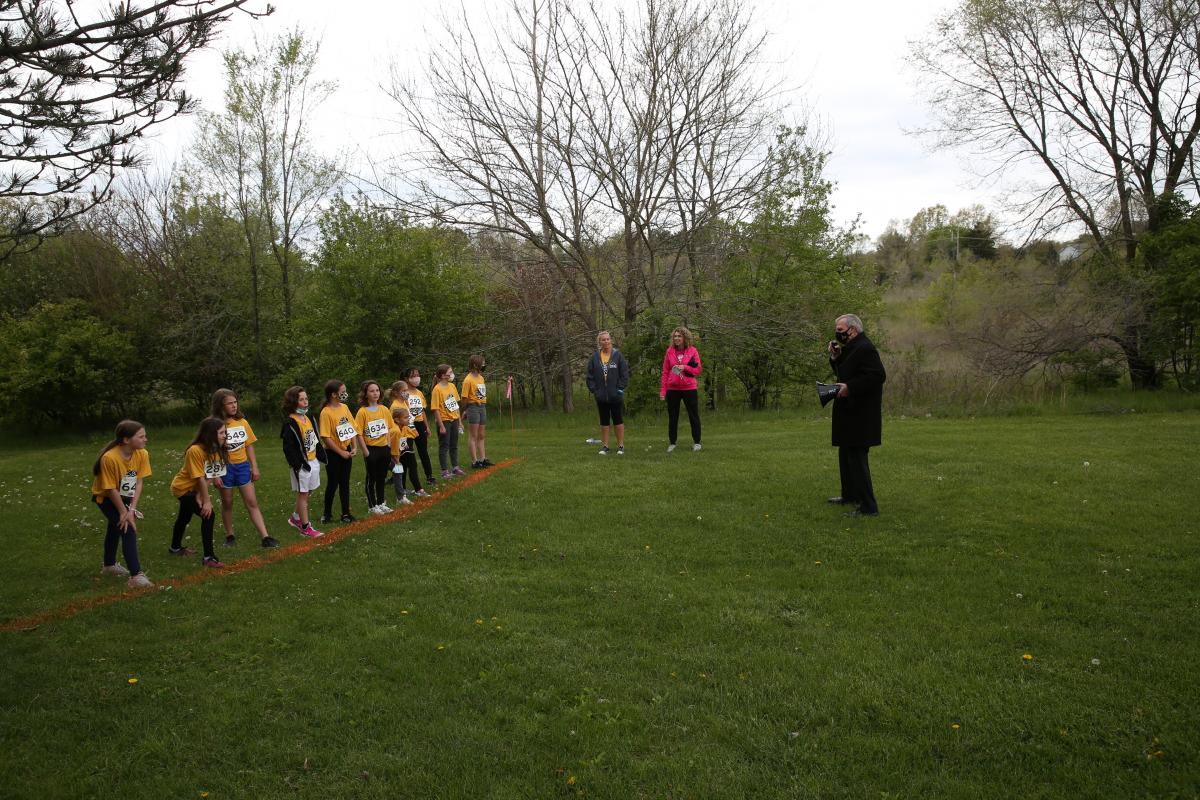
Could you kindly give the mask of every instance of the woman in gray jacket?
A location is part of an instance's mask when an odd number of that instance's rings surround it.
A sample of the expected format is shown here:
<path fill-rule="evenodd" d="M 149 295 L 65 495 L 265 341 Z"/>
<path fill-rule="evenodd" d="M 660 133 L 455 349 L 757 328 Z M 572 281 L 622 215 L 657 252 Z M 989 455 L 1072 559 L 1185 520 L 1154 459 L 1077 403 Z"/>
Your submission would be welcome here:
<path fill-rule="evenodd" d="M 602 446 L 599 455 L 609 454 L 609 436 L 610 424 L 616 427 L 617 455 L 624 455 L 624 437 L 623 406 L 624 392 L 629 380 L 628 365 L 622 354 L 613 345 L 611 333 L 602 330 L 597 337 L 597 350 L 590 358 L 587 371 L 587 385 L 596 400 L 600 418 L 600 430 Z"/>

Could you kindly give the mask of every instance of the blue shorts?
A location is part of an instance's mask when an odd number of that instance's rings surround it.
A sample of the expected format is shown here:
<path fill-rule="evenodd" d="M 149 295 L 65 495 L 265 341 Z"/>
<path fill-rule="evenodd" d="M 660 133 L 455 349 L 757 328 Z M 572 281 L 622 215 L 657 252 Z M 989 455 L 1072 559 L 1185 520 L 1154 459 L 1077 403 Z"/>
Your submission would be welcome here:
<path fill-rule="evenodd" d="M 228 464 L 226 474 L 222 479 L 223 485 L 227 488 L 236 488 L 251 483 L 251 466 L 248 460 L 240 464 Z"/>

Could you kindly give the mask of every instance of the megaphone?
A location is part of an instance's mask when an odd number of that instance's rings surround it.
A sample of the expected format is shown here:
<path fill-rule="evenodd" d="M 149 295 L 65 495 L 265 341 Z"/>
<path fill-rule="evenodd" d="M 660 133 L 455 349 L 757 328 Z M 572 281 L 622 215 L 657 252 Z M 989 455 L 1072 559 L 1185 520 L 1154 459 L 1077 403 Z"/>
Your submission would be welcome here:
<path fill-rule="evenodd" d="M 816 381 L 816 388 L 821 406 L 824 407 L 837 396 L 839 389 L 838 384 L 827 384 Z"/>

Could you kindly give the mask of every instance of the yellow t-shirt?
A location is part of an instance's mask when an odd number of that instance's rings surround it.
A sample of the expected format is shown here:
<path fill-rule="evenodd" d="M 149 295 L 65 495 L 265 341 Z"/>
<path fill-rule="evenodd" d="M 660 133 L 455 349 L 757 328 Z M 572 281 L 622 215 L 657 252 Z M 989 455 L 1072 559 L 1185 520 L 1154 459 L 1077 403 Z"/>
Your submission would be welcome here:
<path fill-rule="evenodd" d="M 91 490 L 95 503 L 100 504 L 110 490 L 116 489 L 122 497 L 133 498 L 136 488 L 136 483 L 139 478 L 144 479 L 152 474 L 148 454 L 145 448 L 132 451 L 128 460 L 122 456 L 120 446 L 109 449 L 101 458 L 99 474 L 95 476 Z"/>
<path fill-rule="evenodd" d="M 486 382 L 481 374 L 477 379 L 472 373 L 468 373 L 463 382 L 461 395 L 464 404 L 469 405 L 482 405 L 486 404 Z"/>
<path fill-rule="evenodd" d="M 409 410 L 413 417 L 413 422 L 422 422 L 426 420 L 425 411 L 426 403 L 424 394 L 418 389 L 410 388 L 408 398 Z"/>
<path fill-rule="evenodd" d="M 355 417 L 355 424 L 369 446 L 376 447 L 384 447 L 389 445 L 390 429 L 395 426 L 392 421 L 390 409 L 386 406 L 378 405 L 373 412 L 366 405 L 359 408 Z"/>
<path fill-rule="evenodd" d="M 318 440 L 316 431 L 311 421 L 307 415 L 290 414 L 291 418 L 296 421 L 299 426 L 305 449 L 305 456 L 307 460 L 311 461 L 316 458 L 316 451 Z"/>
<path fill-rule="evenodd" d="M 183 465 L 172 481 L 170 487 L 172 494 L 178 498 L 199 490 L 201 481 L 223 477 L 226 473 L 226 463 L 219 457 L 212 457 L 201 444 L 193 444 L 186 450 Z"/>
<path fill-rule="evenodd" d="M 226 442 L 226 448 L 228 452 L 228 459 L 230 464 L 238 464 L 246 462 L 248 458 L 246 447 L 255 443 L 257 439 L 248 421 L 244 419 L 227 419 L 225 423 L 227 435 Z"/>
<path fill-rule="evenodd" d="M 341 404 L 336 410 L 328 406 L 321 410 L 319 420 L 319 435 L 338 443 L 345 450 L 350 450 L 354 440 L 360 433 L 353 420 L 348 406 Z"/>
<path fill-rule="evenodd" d="M 454 385 L 447 382 L 444 388 L 442 384 L 435 385 L 431 393 L 429 409 L 438 411 L 442 422 L 455 421 L 460 418 L 460 399 L 458 391 Z"/>
<path fill-rule="evenodd" d="M 611 358 L 611 353 L 606 354 L 603 350 L 600 350 L 599 353 L 600 358 L 603 364 L 608 364 Z"/>
<path fill-rule="evenodd" d="M 405 433 L 409 428 L 392 427 L 390 437 L 390 445 L 391 455 L 394 457 L 400 456 L 401 453 L 409 449 L 408 441 L 410 437 Z"/>

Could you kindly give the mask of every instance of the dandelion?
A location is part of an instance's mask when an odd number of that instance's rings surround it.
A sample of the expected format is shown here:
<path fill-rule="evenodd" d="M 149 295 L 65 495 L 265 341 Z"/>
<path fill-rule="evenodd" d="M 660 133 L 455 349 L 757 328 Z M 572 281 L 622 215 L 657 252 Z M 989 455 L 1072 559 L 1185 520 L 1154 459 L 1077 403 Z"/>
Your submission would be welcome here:
<path fill-rule="evenodd" d="M 818 560 L 819 561 L 815 561 L 814 564 L 819 566 L 820 564 L 821 566 L 822 562 Z"/>
<path fill-rule="evenodd" d="M 474 621 L 476 625 L 481 625 L 484 623 L 483 622 L 482 618 L 478 618 Z"/>
<path fill-rule="evenodd" d="M 567 784 L 571 786 L 575 785 L 578 779 L 573 775 L 572 775 L 567 778 Z"/>
<path fill-rule="evenodd" d="M 1090 462 L 1088 461 L 1084 461 L 1083 463 L 1083 467 L 1090 467 Z"/>
<path fill-rule="evenodd" d="M 1099 658 L 1092 658 L 1090 663 L 1094 666 L 1099 666 L 1101 662 Z"/>
<path fill-rule="evenodd" d="M 139 680 L 138 678 L 134 677 L 130 677 L 127 682 L 130 685 L 134 685 L 138 684 Z"/>
<path fill-rule="evenodd" d="M 403 608 L 400 612 L 401 615 L 407 615 L 409 614 L 408 610 L 403 610 Z"/>
<path fill-rule="evenodd" d="M 698 515 L 697 518 L 698 522 L 700 520 L 702 520 L 702 516 Z"/>
<path fill-rule="evenodd" d="M 436 647 L 436 650 L 441 651 L 445 649 L 445 645 L 442 643 L 438 643 Z"/>
<path fill-rule="evenodd" d="M 944 480 L 943 476 L 938 475 L 936 479 L 940 482 Z"/>
<path fill-rule="evenodd" d="M 1018 599 L 1023 599 L 1023 593 L 1018 592 L 1015 596 Z"/>
<path fill-rule="evenodd" d="M 1023 660 L 1028 662 L 1033 660 L 1033 655 L 1031 654 L 1025 653 L 1027 654 L 1023 654 L 1022 658 Z"/>
<path fill-rule="evenodd" d="M 954 723 L 950 726 L 952 730 L 958 730 L 960 729 L 960 725 L 958 723 Z"/>

